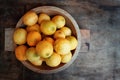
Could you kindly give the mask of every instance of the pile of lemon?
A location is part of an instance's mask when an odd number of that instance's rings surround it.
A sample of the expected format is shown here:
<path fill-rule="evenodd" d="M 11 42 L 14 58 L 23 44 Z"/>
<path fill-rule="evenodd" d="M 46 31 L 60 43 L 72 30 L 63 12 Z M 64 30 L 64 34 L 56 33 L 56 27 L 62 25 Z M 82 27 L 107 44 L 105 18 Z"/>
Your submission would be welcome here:
<path fill-rule="evenodd" d="M 70 28 L 65 26 L 66 22 L 66 21 L 64 17 L 60 15 L 56 15 L 52 17 L 47 14 L 43 13 L 41 13 L 37 14 L 37 13 L 33 11 L 29 11 L 22 17 L 22 21 L 25 26 L 26 24 L 26 27 L 24 28 L 20 28 L 20 27 L 15 29 L 13 36 L 14 43 L 18 45 L 17 46 L 15 49 L 15 53 L 16 57 L 19 61 L 23 61 L 27 60 L 33 64 L 33 65 L 37 66 L 41 66 L 44 61 L 48 66 L 52 67 L 56 67 L 57 66 L 61 64 L 59 63 L 67 63 L 71 60 L 72 56 L 72 50 L 76 49 L 78 42 L 75 36 L 72 35 L 72 32 Z"/>

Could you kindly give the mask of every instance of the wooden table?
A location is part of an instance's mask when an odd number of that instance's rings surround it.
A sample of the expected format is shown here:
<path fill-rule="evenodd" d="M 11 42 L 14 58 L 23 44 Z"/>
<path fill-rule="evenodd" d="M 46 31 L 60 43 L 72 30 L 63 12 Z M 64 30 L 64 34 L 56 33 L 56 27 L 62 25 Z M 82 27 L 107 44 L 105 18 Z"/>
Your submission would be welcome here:
<path fill-rule="evenodd" d="M 119 80 L 120 78 L 120 51 L 119 53 L 120 47 L 120 26 L 119 28 L 120 22 L 120 7 L 118 1 L 118 0 L 112 1 L 114 2 L 113 6 L 109 1 L 110 0 L 106 0 L 106 3 L 101 2 L 96 0 L 85 0 L 87 1 L 79 0 L 43 0 L 37 1 L 33 0 L 29 1 L 21 0 L 17 0 L 9 1 L 11 0 L 6 1 L 0 0 L 1 5 L 0 6 L 0 37 L 1 35 L 0 42 L 0 80 L 51 80 Z M 5 38 L 5 29 L 8 28 L 15 28 L 15 26 L 20 17 L 26 12 L 31 9 L 35 7 L 42 6 L 46 6 L 46 5 L 59 7 L 65 10 L 71 14 L 74 17 L 78 24 L 81 29 L 87 29 L 91 31 L 90 50 L 89 52 L 80 52 L 79 55 L 75 61 L 70 67 L 65 70 L 58 73 L 44 75 L 46 74 L 39 74 L 31 71 L 22 65 L 15 57 L 14 52 L 10 51 L 6 51 L 4 50 Z M 97 4 L 101 3 L 100 4 L 100 5 Z"/>

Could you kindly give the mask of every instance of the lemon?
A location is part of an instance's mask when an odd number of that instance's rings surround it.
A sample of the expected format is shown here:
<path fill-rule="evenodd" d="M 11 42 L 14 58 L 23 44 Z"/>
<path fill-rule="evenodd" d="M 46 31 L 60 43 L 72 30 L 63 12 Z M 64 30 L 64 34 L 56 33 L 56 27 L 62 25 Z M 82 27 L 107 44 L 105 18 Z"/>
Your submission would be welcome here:
<path fill-rule="evenodd" d="M 40 26 L 40 29 L 43 34 L 47 35 L 51 35 L 55 33 L 56 29 L 56 25 L 51 21 L 43 21 Z"/>
<path fill-rule="evenodd" d="M 67 63 L 71 60 L 72 56 L 72 53 L 70 51 L 69 53 L 65 55 L 61 55 L 62 60 L 60 61 L 63 63 Z"/>
<path fill-rule="evenodd" d="M 51 37 L 45 37 L 43 40 L 50 42 L 53 46 L 54 43 L 54 39 Z"/>
<path fill-rule="evenodd" d="M 66 22 L 64 17 L 60 15 L 57 15 L 53 17 L 52 20 L 57 26 L 57 28 L 61 28 L 65 25 L 65 21 Z"/>
<path fill-rule="evenodd" d="M 59 54 L 55 53 L 53 53 L 50 57 L 45 60 L 47 65 L 51 67 L 55 67 L 58 66 L 61 62 L 61 56 Z"/>
<path fill-rule="evenodd" d="M 40 29 L 38 24 L 34 24 L 36 25 L 28 26 L 26 28 L 27 32 L 34 31 L 38 31 L 39 33 Z"/>
<path fill-rule="evenodd" d="M 44 13 L 40 13 L 42 14 L 39 14 L 38 21 L 39 24 L 41 24 L 41 22 L 46 20 L 50 20 L 50 16 Z"/>
<path fill-rule="evenodd" d="M 37 23 L 38 19 L 38 15 L 35 13 L 37 12 L 35 12 L 31 10 L 32 11 L 27 12 L 22 18 L 23 23 L 28 26 L 31 26 Z"/>
<path fill-rule="evenodd" d="M 32 61 L 31 62 L 32 64 L 36 66 L 41 66 L 43 61 L 39 59 L 40 60 Z"/>
<path fill-rule="evenodd" d="M 37 31 L 30 31 L 27 36 L 27 44 L 30 46 L 36 46 L 37 43 L 42 39 L 41 34 Z"/>
<path fill-rule="evenodd" d="M 58 30 L 54 33 L 54 37 L 55 39 L 60 38 L 65 38 L 65 36 L 64 32 L 60 31 L 62 30 Z"/>
<path fill-rule="evenodd" d="M 64 32 L 65 36 L 70 36 L 72 32 L 70 28 L 66 27 L 62 27 L 60 30 Z"/>
<path fill-rule="evenodd" d="M 15 43 L 21 45 L 21 44 L 25 44 L 26 43 L 27 31 L 25 29 L 21 28 L 17 28 L 14 32 L 13 37 L 13 39 Z"/>
<path fill-rule="evenodd" d="M 16 58 L 20 61 L 24 61 L 28 59 L 26 57 L 26 53 L 27 47 L 24 45 L 19 45 L 21 46 L 17 46 L 15 49 L 15 54 Z"/>
<path fill-rule="evenodd" d="M 56 40 L 54 44 L 54 50 L 59 54 L 64 55 L 70 52 L 71 46 L 70 48 L 70 43 L 67 39 L 63 38 L 60 38 Z"/>
<path fill-rule="evenodd" d="M 29 47 L 31 48 L 28 48 L 26 52 L 26 56 L 29 61 L 34 62 L 40 59 L 40 57 L 36 52 L 36 51 L 34 47 Z"/>
<path fill-rule="evenodd" d="M 77 39 L 73 36 L 67 36 L 66 39 L 70 42 L 71 50 L 73 50 L 77 47 L 78 43 Z"/>
<path fill-rule="evenodd" d="M 37 54 L 41 56 L 43 58 L 47 58 L 51 56 L 53 52 L 53 47 L 51 43 L 47 41 L 43 40 L 44 41 L 40 41 L 36 46 L 36 50 Z"/>

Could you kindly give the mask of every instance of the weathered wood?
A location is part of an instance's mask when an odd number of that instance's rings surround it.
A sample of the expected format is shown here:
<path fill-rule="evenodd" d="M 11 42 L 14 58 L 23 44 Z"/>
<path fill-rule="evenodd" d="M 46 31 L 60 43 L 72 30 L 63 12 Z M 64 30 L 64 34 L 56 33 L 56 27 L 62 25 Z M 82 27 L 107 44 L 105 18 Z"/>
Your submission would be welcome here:
<path fill-rule="evenodd" d="M 4 47 L 5 45 L 4 50 L 7 51 L 14 51 L 15 46 L 13 41 L 13 37 L 14 29 L 16 28 L 5 28 L 5 40 L 4 38 L 5 42 Z"/>
<path fill-rule="evenodd" d="M 81 33 L 81 40 L 82 38 L 81 43 L 82 41 L 81 46 L 80 52 L 88 52 L 90 49 L 90 30 L 85 29 L 81 29 L 80 31 Z"/>
<path fill-rule="evenodd" d="M 18 4 L 16 5 L 23 4 L 31 4 L 29 5 L 34 4 L 39 4 L 46 5 L 44 4 L 55 5 L 64 5 L 62 6 L 66 5 L 69 6 L 67 5 L 72 5 L 76 6 L 77 4 L 77 6 L 82 2 L 88 2 L 99 5 L 110 6 L 120 6 L 120 1 L 118 0 L 56 0 L 58 1 L 54 0 L 51 1 L 47 0 L 39 0 L 41 1 L 37 0 L 28 0 L 30 1 L 22 0 L 18 1 L 20 0 L 16 1 L 17 0 L 3 0 L 5 1 L 1 1 L 1 3 L 5 3 L 5 2 L 9 4 L 10 6 L 10 4 L 15 5 L 14 3 Z"/>
<path fill-rule="evenodd" d="M 5 6 L 7 7 L 3 6 L 0 6 L 0 11 L 1 9 L 0 16 L 0 25 L 2 25 L 7 28 L 12 27 L 14 28 L 19 19 L 24 13 L 24 6 L 18 7 L 14 7 L 14 8 L 10 6 Z"/>
<path fill-rule="evenodd" d="M 5 52 L 0 52 L 0 80 L 17 80 L 15 79 L 20 80 L 22 79 L 22 66 L 23 68 L 22 64 L 19 63 L 17 59 L 16 61 L 16 58 L 14 54 L 14 52 L 13 52 L 3 51 Z"/>
<path fill-rule="evenodd" d="M 38 0 L 10 0 L 0 0 L 1 5 L 0 6 L 0 31 L 0 35 L 2 38 L 0 39 L 0 80 L 49 80 L 57 80 L 61 79 L 66 80 L 119 80 L 120 78 L 120 66 L 119 62 L 120 62 L 119 54 L 120 30 L 120 26 L 119 28 L 120 22 L 120 10 L 118 6 L 119 6 L 119 0 L 89 0 L 90 3 L 85 4 L 80 1 L 89 1 L 87 0 Z M 24 67 L 22 69 L 19 64 L 23 65 L 19 62 L 20 61 L 14 60 L 17 62 L 12 63 L 12 61 L 7 61 L 6 58 L 7 57 L 10 56 L 11 52 L 2 52 L 4 49 L 3 44 L 4 46 L 4 37 L 5 33 L 4 32 L 5 28 L 14 28 L 16 24 L 16 23 L 19 19 L 24 13 L 21 14 L 22 11 L 26 12 L 31 9 L 38 6 L 42 6 L 44 5 L 50 5 L 57 6 L 64 9 L 65 10 L 71 14 L 75 19 L 80 27 L 80 28 L 85 29 L 89 29 L 91 34 L 91 43 L 90 48 L 92 49 L 88 52 L 84 53 L 80 52 L 77 58 L 73 64 L 70 67 L 63 71 L 55 74 L 47 75 L 39 74 L 35 73 L 28 69 Z M 15 7 L 16 9 L 15 11 L 14 9 L 14 16 L 16 16 L 16 17 L 9 15 L 10 13 Z M 9 68 L 9 63 L 10 65 L 17 64 L 17 66 L 11 67 L 14 69 Z M 13 54 L 9 59 L 15 59 Z M 14 73 L 18 76 L 14 77 L 12 76 L 15 76 Z M 21 13 L 17 15 L 15 15 L 17 13 Z M 23 8 L 25 6 L 28 8 Z M 98 7 L 98 6 L 102 6 L 103 7 Z M 9 77 L 6 76 L 11 76 Z"/>
<path fill-rule="evenodd" d="M 120 6 L 120 1 L 118 0 L 87 0 L 89 1 L 97 4 L 103 6 Z"/>

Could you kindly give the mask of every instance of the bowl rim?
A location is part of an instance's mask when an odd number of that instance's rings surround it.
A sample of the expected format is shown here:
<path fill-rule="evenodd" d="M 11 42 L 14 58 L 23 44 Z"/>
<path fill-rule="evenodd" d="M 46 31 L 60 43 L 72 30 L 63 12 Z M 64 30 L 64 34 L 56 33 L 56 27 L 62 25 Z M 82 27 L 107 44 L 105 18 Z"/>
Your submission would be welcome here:
<path fill-rule="evenodd" d="M 33 66 L 27 62 L 25 61 L 21 61 L 22 64 L 29 69 L 33 71 L 38 73 L 49 74 L 58 72 L 63 70 L 67 68 L 74 62 L 78 55 L 79 51 L 81 47 L 81 35 L 79 27 L 77 23 L 73 17 L 66 11 L 62 9 L 55 6 L 39 6 L 41 7 L 37 7 L 30 10 L 32 10 L 36 12 L 37 13 L 39 13 L 39 10 L 46 10 L 44 9 L 49 10 L 47 9 L 51 10 L 55 10 L 56 11 L 57 9 L 58 13 L 60 10 L 60 13 L 65 15 L 67 18 L 71 20 L 71 22 L 73 25 L 76 31 L 76 36 L 78 40 L 78 44 L 76 50 L 75 48 L 74 55 L 72 57 L 71 61 L 56 69 L 50 70 L 42 70 L 35 68 L 33 67 L 35 66 Z M 17 23 L 16 25 L 16 29 L 17 27 L 21 27 L 19 26 L 24 24 L 22 24 L 22 16 Z"/>

